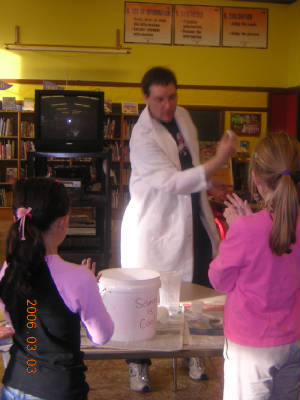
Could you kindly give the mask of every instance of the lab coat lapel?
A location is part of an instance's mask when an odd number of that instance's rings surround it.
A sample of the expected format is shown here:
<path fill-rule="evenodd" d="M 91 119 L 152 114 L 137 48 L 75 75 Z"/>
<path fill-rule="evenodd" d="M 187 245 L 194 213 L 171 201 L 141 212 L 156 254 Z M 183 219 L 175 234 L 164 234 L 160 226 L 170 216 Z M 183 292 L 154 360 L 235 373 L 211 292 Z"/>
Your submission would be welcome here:
<path fill-rule="evenodd" d="M 192 132 L 190 132 L 191 128 L 192 127 L 188 126 L 189 122 L 179 111 L 179 109 L 177 109 L 175 116 L 176 121 L 179 129 L 181 133 L 184 138 L 185 143 L 189 150 L 192 158 L 193 165 L 195 166 L 199 165 L 199 157 L 198 148 L 199 144 L 197 140 L 196 141 L 193 134 L 192 136 Z M 193 129 L 195 129 L 194 126 Z"/>
<path fill-rule="evenodd" d="M 153 133 L 154 138 L 162 149 L 167 155 L 170 161 L 174 163 L 174 164 L 179 170 L 181 167 L 180 162 L 178 154 L 178 149 L 177 145 L 175 141 L 172 137 L 171 135 L 165 127 L 157 121 L 154 120 L 153 123 L 154 128 Z"/>
<path fill-rule="evenodd" d="M 151 117 L 147 106 L 141 115 L 142 119 L 142 122 L 146 127 L 151 128 L 151 132 L 155 140 L 161 148 L 166 154 L 168 158 L 176 167 L 176 168 L 181 169 L 181 166 L 178 153 L 178 148 L 176 143 L 166 128 L 160 123 Z"/>

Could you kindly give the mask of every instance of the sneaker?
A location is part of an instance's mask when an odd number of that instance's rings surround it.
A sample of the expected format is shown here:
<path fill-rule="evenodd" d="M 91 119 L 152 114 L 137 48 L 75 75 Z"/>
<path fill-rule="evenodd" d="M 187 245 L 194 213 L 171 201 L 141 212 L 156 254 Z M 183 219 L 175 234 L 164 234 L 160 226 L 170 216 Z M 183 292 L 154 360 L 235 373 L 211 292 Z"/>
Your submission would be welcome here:
<path fill-rule="evenodd" d="M 206 380 L 208 379 L 206 374 L 205 373 L 205 366 L 204 362 L 202 358 L 194 357 L 188 359 L 189 377 L 193 380 Z"/>
<path fill-rule="evenodd" d="M 148 364 L 134 363 L 129 363 L 129 374 L 130 386 L 131 390 L 139 392 L 147 392 L 151 391 L 151 387 L 148 375 Z"/>

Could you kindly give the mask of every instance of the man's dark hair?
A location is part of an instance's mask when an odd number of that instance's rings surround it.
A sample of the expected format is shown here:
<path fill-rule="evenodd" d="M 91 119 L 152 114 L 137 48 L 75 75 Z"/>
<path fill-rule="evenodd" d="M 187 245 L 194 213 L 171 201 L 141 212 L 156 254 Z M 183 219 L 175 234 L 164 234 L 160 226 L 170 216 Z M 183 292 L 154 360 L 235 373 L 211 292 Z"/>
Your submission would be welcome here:
<path fill-rule="evenodd" d="M 169 69 L 162 67 L 154 67 L 152 68 L 146 72 L 142 79 L 141 84 L 143 93 L 147 96 L 149 96 L 150 92 L 150 86 L 154 84 L 159 85 L 164 85 L 166 86 L 172 83 L 174 84 L 177 89 L 177 81 L 174 73 Z"/>

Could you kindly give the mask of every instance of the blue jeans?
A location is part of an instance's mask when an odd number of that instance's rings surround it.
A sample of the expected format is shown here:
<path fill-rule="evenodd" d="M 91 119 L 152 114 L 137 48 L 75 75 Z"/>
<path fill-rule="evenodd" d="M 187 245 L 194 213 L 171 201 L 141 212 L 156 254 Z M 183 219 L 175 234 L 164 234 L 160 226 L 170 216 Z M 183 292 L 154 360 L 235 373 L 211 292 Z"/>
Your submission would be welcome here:
<path fill-rule="evenodd" d="M 40 398 L 33 396 L 29 394 L 25 394 L 25 393 L 17 389 L 12 388 L 8 386 L 2 386 L 0 397 L 0 400 L 44 400 Z"/>

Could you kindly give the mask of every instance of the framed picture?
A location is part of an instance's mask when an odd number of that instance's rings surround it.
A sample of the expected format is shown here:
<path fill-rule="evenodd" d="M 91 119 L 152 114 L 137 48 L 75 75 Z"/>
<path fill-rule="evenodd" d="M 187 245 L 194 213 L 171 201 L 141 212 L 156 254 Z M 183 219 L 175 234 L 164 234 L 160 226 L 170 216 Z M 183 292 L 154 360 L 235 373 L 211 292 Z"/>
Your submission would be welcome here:
<path fill-rule="evenodd" d="M 223 47 L 263 48 L 262 49 L 268 48 L 268 9 L 262 8 L 250 8 L 242 7 L 244 8 L 223 7 L 222 34 Z"/>
<path fill-rule="evenodd" d="M 171 45 L 172 33 L 172 5 L 168 4 L 164 4 L 133 2 L 125 2 L 124 19 L 124 43 L 137 43 L 162 44 Z"/>
<path fill-rule="evenodd" d="M 127 114 L 138 115 L 138 104 L 135 102 L 122 102 L 121 106 L 123 115 L 124 114 Z"/>
<path fill-rule="evenodd" d="M 221 30 L 221 8 L 212 6 L 184 5 L 174 5 L 174 45 L 181 45 L 204 46 L 220 46 Z"/>
<path fill-rule="evenodd" d="M 242 136 L 251 136 L 255 137 L 260 136 L 261 132 L 261 113 L 231 113 L 230 118 L 230 127 L 237 135 Z"/>

